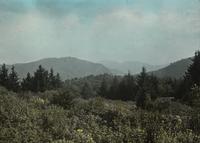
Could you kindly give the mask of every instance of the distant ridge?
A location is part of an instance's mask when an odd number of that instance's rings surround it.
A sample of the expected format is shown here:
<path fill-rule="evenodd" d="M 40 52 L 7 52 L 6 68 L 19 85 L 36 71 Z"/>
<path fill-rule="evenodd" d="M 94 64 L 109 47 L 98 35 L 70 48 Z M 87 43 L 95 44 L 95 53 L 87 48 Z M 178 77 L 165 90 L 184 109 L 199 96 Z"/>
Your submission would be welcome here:
<path fill-rule="evenodd" d="M 107 67 L 109 67 L 113 74 L 120 74 L 118 75 L 127 74 L 129 71 L 132 74 L 137 74 L 141 72 L 143 66 L 144 67 L 145 67 L 148 72 L 157 70 L 162 68 L 166 66 L 164 65 L 152 65 L 145 63 L 134 61 L 117 62 L 113 61 L 102 61 L 99 63 L 101 63 Z"/>
<path fill-rule="evenodd" d="M 64 57 L 60 58 L 50 58 L 42 59 L 37 61 L 26 63 L 22 63 L 14 64 L 16 70 L 20 78 L 24 78 L 29 71 L 32 74 L 37 69 L 39 65 L 42 65 L 44 68 L 49 70 L 51 68 L 55 69 L 54 70 L 54 72 L 58 72 L 63 80 L 77 77 L 77 78 L 86 76 L 91 75 L 97 75 L 106 73 L 110 73 L 110 70 L 103 65 L 98 63 L 94 63 L 89 61 L 83 60 L 77 58 L 71 57 Z M 11 68 L 11 65 L 8 65 L 8 68 Z"/>
<path fill-rule="evenodd" d="M 20 78 L 24 78 L 29 71 L 32 75 L 36 69 L 37 69 L 39 65 L 42 65 L 45 69 L 50 70 L 48 69 L 53 68 L 55 73 L 57 72 L 60 73 L 62 80 L 84 77 L 90 75 L 97 75 L 106 73 L 109 74 L 123 75 L 128 73 L 128 71 L 135 75 L 141 72 L 142 67 L 145 67 L 149 73 L 153 74 L 158 77 L 162 78 L 165 77 L 178 78 L 182 78 L 188 68 L 192 63 L 192 57 L 180 60 L 169 65 L 165 67 L 163 66 L 165 65 L 158 66 L 160 65 L 151 65 L 139 62 L 129 61 L 120 63 L 111 61 L 104 61 L 100 62 L 103 64 L 91 62 L 86 60 L 79 59 L 74 57 L 64 57 L 60 58 L 47 58 L 32 62 L 26 63 L 20 63 L 14 64 L 16 70 Z M 10 69 L 11 68 L 11 64 L 6 66 Z"/>
<path fill-rule="evenodd" d="M 158 77 L 168 77 L 175 78 L 179 79 L 177 78 L 182 78 L 185 74 L 185 73 L 190 65 L 192 64 L 192 57 L 184 59 L 183 59 L 176 62 L 172 63 L 166 67 L 156 71 L 150 72 L 152 73 Z"/>

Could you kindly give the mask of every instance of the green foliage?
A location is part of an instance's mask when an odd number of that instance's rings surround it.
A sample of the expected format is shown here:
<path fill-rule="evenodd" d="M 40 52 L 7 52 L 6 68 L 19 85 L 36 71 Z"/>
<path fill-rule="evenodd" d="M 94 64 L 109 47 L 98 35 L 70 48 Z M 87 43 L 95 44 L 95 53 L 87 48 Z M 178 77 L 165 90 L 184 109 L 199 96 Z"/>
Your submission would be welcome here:
<path fill-rule="evenodd" d="M 200 87 L 195 84 L 192 88 L 190 93 L 189 94 L 189 98 L 190 96 L 189 100 L 189 104 L 194 107 L 199 108 L 200 108 Z"/>
<path fill-rule="evenodd" d="M 193 87 L 196 86 L 200 86 L 200 73 L 199 75 L 200 71 L 200 51 L 196 51 L 198 52 L 195 52 L 195 55 L 193 59 L 192 58 L 193 63 L 191 64 L 186 72 L 184 79 L 181 84 L 180 86 L 177 94 L 181 95 L 181 97 L 184 101 L 188 103 L 189 100 L 189 103 L 192 99 L 190 98 L 193 98 Z"/>
<path fill-rule="evenodd" d="M 17 74 L 15 70 L 15 67 L 13 66 L 12 65 L 11 72 L 8 77 L 8 89 L 13 91 L 16 92 L 20 90 L 20 88 L 19 79 Z"/>
<path fill-rule="evenodd" d="M 27 74 L 26 78 L 24 78 L 21 84 L 23 92 L 24 91 L 29 91 L 33 90 L 32 84 L 33 82 L 33 76 L 32 78 L 30 73 L 27 73 Z"/>
<path fill-rule="evenodd" d="M 192 86 L 193 84 L 200 85 L 200 73 L 199 75 L 200 71 L 200 51 L 196 51 L 198 52 L 195 52 L 195 56 L 192 61 L 193 61 L 192 65 L 189 67 L 186 73 L 186 77 L 185 78 L 192 81 Z"/>
<path fill-rule="evenodd" d="M 18 91 L 19 85 L 17 74 L 13 67 L 9 74 L 5 64 L 1 67 L 0 74 L 0 84 L 8 89 L 0 87 L 0 142 L 5 143 L 69 143 L 200 143 L 200 90 L 197 71 L 199 70 L 199 51 L 195 55 L 194 62 L 188 70 L 186 77 L 183 81 L 179 81 L 167 78 L 163 79 L 159 79 L 152 75 L 147 74 L 144 67 L 140 74 L 135 77 L 129 74 L 122 77 L 108 75 L 90 76 L 79 79 L 66 80 L 64 88 L 58 90 L 62 83 L 59 74 L 54 75 L 53 68 L 49 72 L 40 65 L 32 77 L 29 72 L 26 77 L 22 82 L 22 90 L 25 91 L 17 94 L 7 90 Z M 178 87 L 187 89 L 182 92 L 188 96 L 177 95 Z M 176 99 L 187 99 L 186 106 Z"/>
<path fill-rule="evenodd" d="M 60 75 L 57 73 L 55 76 L 52 68 L 50 71 L 50 73 L 40 65 L 34 74 L 34 76 L 31 76 L 30 73 L 28 73 L 26 78 L 24 78 L 21 84 L 22 86 L 22 90 L 25 91 L 42 92 L 43 92 L 47 90 L 51 90 L 60 88 L 62 85 L 61 78 L 60 80 Z"/>
<path fill-rule="evenodd" d="M 7 69 L 5 64 L 3 64 L 0 70 L 0 85 L 5 87 L 10 90 L 16 92 L 20 90 L 20 88 L 19 79 L 17 74 L 15 70 L 15 68 L 16 67 L 12 66 L 10 74 L 8 71 L 8 69 Z"/>
<path fill-rule="evenodd" d="M 94 93 L 92 88 L 90 84 L 86 82 L 83 86 L 81 92 L 81 94 L 84 99 L 88 99 L 95 96 L 95 93 Z"/>
<path fill-rule="evenodd" d="M 114 101 L 101 98 L 100 97 L 87 100 L 81 99 L 75 91 L 68 93 L 73 89 L 68 89 L 68 91 L 47 91 L 43 93 L 30 93 L 22 98 L 11 92 L 8 92 L 5 88 L 0 88 L 0 142 L 7 143 L 11 142 L 18 143 L 24 142 L 25 143 L 57 143 L 61 142 L 66 143 L 125 143 L 164 143 L 197 143 L 200 141 L 199 116 L 199 112 L 184 114 L 179 115 L 179 111 L 174 111 L 173 114 L 166 112 L 159 113 L 154 111 L 153 112 L 137 109 L 134 102 Z"/>
<path fill-rule="evenodd" d="M 98 94 L 105 98 L 107 98 L 108 94 L 108 85 L 106 80 L 105 79 L 104 77 L 103 80 L 99 89 L 99 90 Z"/>
<path fill-rule="evenodd" d="M 74 99 L 80 97 L 79 93 L 71 89 L 67 89 L 63 91 L 57 91 L 57 92 L 53 94 L 52 98 L 50 99 L 50 103 L 60 106 L 61 106 L 66 109 L 68 109 L 72 106 L 73 102 Z"/>
<path fill-rule="evenodd" d="M 5 64 L 3 64 L 0 70 L 0 85 L 6 87 L 8 87 L 8 80 L 9 82 L 8 73 L 8 69 L 7 69 Z"/>
<path fill-rule="evenodd" d="M 16 92 L 23 91 L 30 91 L 39 92 L 43 92 L 47 90 L 51 90 L 60 88 L 62 86 L 62 82 L 59 74 L 58 72 L 55 76 L 52 68 L 50 71 L 50 73 L 40 65 L 32 77 L 30 73 L 27 73 L 27 77 L 25 78 L 20 82 L 19 78 L 14 66 L 12 66 L 10 74 L 5 64 L 3 64 L 0 70 L 0 85 L 5 87 L 9 90 Z"/>
<path fill-rule="evenodd" d="M 145 109 L 150 108 L 151 104 L 151 100 L 155 100 L 158 96 L 159 92 L 158 81 L 158 79 L 152 75 L 149 76 L 146 72 L 145 68 L 143 68 L 141 73 L 140 74 L 139 76 L 138 74 L 137 81 L 137 106 Z"/>
<path fill-rule="evenodd" d="M 135 100 L 136 96 L 136 82 L 133 76 L 129 73 L 127 74 L 129 75 L 125 75 L 122 80 L 119 84 L 118 91 L 119 89 L 118 94 L 122 95 L 120 97 L 120 99 L 121 99 L 125 101 L 131 100 Z"/>

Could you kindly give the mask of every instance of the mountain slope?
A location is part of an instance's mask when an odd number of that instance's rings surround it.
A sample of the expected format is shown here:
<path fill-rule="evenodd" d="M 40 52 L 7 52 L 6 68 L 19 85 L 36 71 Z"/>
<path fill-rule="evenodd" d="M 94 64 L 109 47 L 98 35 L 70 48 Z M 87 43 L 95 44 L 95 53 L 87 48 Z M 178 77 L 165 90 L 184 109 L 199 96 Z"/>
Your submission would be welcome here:
<path fill-rule="evenodd" d="M 20 79 L 21 78 L 25 77 L 28 72 L 32 73 L 31 74 L 37 69 L 39 65 L 42 65 L 44 68 L 50 70 L 48 69 L 53 68 L 55 72 L 58 72 L 63 80 L 78 77 L 82 77 L 90 75 L 95 75 L 107 73 L 110 73 L 109 69 L 102 65 L 103 64 L 93 63 L 88 61 L 82 60 L 76 58 L 70 57 L 67 57 L 63 58 L 50 58 L 44 59 L 37 61 L 28 63 L 16 64 L 14 65 L 16 70 L 19 75 Z M 10 65 L 7 67 L 9 68 L 12 66 Z"/>
<path fill-rule="evenodd" d="M 144 67 L 145 67 L 147 71 L 152 71 L 157 70 L 165 66 L 157 65 L 152 65 L 140 62 L 132 61 L 121 62 L 107 61 L 102 61 L 101 63 L 107 67 L 109 67 L 111 69 L 112 73 L 122 75 L 120 74 L 125 74 L 129 72 L 132 74 L 137 74 L 141 72 L 143 66 Z"/>
<path fill-rule="evenodd" d="M 186 58 L 188 59 L 183 59 L 176 62 L 172 63 L 168 66 L 159 70 L 153 72 L 151 72 L 155 75 L 162 78 L 162 77 L 166 77 L 179 78 L 183 77 L 188 68 L 192 63 L 192 62 L 191 58 Z"/>

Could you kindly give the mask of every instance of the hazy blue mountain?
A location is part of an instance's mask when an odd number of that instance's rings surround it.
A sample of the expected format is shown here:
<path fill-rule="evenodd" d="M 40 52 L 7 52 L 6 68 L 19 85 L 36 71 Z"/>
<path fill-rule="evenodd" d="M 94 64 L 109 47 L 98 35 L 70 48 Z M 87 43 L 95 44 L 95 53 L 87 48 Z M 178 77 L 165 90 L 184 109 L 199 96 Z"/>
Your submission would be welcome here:
<path fill-rule="evenodd" d="M 179 78 L 183 77 L 188 68 L 192 63 L 192 62 L 191 58 L 186 58 L 188 59 L 183 59 L 176 62 L 172 63 L 166 67 L 159 70 L 153 72 L 153 74 L 159 77 L 166 77 Z"/>
<path fill-rule="evenodd" d="M 142 67 L 145 67 L 149 73 L 153 73 L 155 75 L 159 77 L 169 77 L 178 78 L 182 77 L 190 64 L 192 63 L 191 58 L 183 59 L 179 61 L 172 63 L 169 65 L 165 67 L 164 65 L 152 65 L 140 62 L 130 61 L 123 62 L 105 61 L 101 61 L 101 64 L 79 59 L 78 58 L 70 57 L 65 57 L 63 58 L 50 58 L 39 60 L 34 62 L 26 63 L 22 63 L 16 64 L 14 65 L 17 72 L 20 78 L 24 78 L 29 71 L 32 75 L 33 73 L 38 67 L 40 65 L 47 69 L 53 68 L 55 72 L 56 72 L 60 73 L 61 77 L 63 80 L 77 77 L 77 78 L 84 77 L 90 75 L 97 75 L 106 73 L 111 74 L 109 73 L 120 75 L 125 74 L 129 71 L 133 74 L 137 74 L 141 72 Z M 8 65 L 8 68 L 11 68 L 11 65 Z"/>
<path fill-rule="evenodd" d="M 17 72 L 21 78 L 25 77 L 28 72 L 29 72 L 32 74 L 38 67 L 40 65 L 47 69 L 53 68 L 55 72 L 61 73 L 60 74 L 62 79 L 68 79 L 78 77 L 82 77 L 90 75 L 97 75 L 106 73 L 110 73 L 110 70 L 101 64 L 90 62 L 85 60 L 81 60 L 76 58 L 70 57 L 67 57 L 63 58 L 50 58 L 44 59 L 37 61 L 28 63 L 24 63 L 16 64 L 14 65 Z M 8 66 L 9 68 L 12 66 Z"/>
<path fill-rule="evenodd" d="M 164 65 L 152 65 L 140 62 L 132 61 L 119 62 L 109 61 L 102 61 L 99 63 L 101 63 L 107 67 L 111 70 L 113 74 L 125 74 L 129 72 L 132 74 L 137 74 L 141 72 L 143 66 L 144 67 L 145 67 L 147 71 L 152 71 L 157 70 L 164 67 Z"/>

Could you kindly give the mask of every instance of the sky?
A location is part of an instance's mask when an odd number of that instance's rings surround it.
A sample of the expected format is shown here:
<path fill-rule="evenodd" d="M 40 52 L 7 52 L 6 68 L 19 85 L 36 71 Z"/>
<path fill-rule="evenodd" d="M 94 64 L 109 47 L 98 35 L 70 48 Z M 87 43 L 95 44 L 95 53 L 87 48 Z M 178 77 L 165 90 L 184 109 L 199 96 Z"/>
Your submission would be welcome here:
<path fill-rule="evenodd" d="M 200 0 L 0 0 L 0 62 L 10 64 L 28 62 L 50 57 L 64 57 L 71 56 L 96 62 L 101 61 L 138 61 L 153 64 L 165 64 L 194 55 L 195 51 L 200 49 Z"/>

